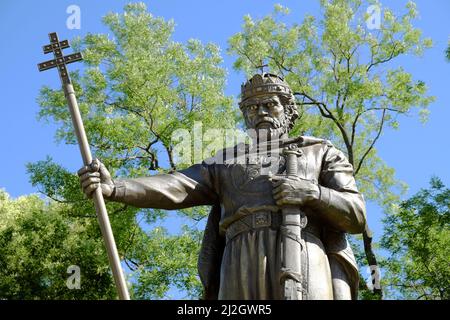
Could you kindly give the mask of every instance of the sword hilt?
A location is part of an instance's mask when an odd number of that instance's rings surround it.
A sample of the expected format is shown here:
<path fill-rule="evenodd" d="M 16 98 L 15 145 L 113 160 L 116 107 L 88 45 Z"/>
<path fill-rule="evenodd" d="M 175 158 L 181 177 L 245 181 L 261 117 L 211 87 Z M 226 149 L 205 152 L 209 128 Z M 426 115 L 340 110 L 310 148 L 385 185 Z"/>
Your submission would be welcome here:
<path fill-rule="evenodd" d="M 297 144 L 291 144 L 284 148 L 283 152 L 286 156 L 286 174 L 289 175 L 296 175 L 298 171 L 298 157 L 302 155 L 302 151 L 299 148 Z"/>

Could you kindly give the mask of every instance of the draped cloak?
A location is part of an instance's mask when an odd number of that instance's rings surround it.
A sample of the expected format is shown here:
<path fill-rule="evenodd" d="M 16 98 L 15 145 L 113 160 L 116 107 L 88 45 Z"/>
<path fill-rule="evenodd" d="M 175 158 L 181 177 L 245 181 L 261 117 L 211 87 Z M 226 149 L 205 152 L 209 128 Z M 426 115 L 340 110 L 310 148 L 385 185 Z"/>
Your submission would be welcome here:
<path fill-rule="evenodd" d="M 198 261 L 199 276 L 204 287 L 204 299 L 283 299 L 280 280 L 280 231 L 271 221 L 281 214 L 281 209 L 277 207 L 272 196 L 273 187 L 268 174 L 283 174 L 285 170 L 285 159 L 280 154 L 266 162 L 257 157 L 255 162 L 249 163 L 230 162 L 222 157 L 228 150 L 222 150 L 221 156 L 209 159 L 183 170 L 149 177 L 117 181 L 114 199 L 135 204 L 139 202 L 140 206 L 167 209 L 176 209 L 201 205 L 212 205 L 207 221 Z M 307 290 L 306 299 L 333 299 L 332 283 L 335 277 L 342 278 L 342 274 L 334 274 L 336 263 L 345 273 L 345 279 L 350 289 L 352 298 L 356 299 L 359 277 L 356 262 L 345 233 L 360 233 L 365 224 L 365 206 L 363 196 L 358 192 L 353 175 L 353 168 L 343 153 L 326 140 L 303 136 L 291 139 L 285 143 L 297 143 L 302 155 L 298 159 L 298 177 L 316 183 L 320 190 L 320 199 L 313 205 L 302 208 L 308 217 L 308 225 L 304 235 L 306 246 L 305 267 Z M 263 227 L 255 228 L 247 222 L 259 217 L 270 222 Z M 241 144 L 232 148 L 234 155 L 240 150 L 248 150 L 248 146 Z"/>

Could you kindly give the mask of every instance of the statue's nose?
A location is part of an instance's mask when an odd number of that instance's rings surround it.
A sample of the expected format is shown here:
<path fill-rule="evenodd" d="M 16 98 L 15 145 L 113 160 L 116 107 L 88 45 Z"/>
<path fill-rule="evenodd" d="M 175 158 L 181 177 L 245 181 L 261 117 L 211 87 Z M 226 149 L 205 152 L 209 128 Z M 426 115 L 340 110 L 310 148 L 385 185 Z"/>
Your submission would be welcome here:
<path fill-rule="evenodd" d="M 258 115 L 267 115 L 268 113 L 267 109 L 264 105 L 260 105 L 258 109 Z"/>

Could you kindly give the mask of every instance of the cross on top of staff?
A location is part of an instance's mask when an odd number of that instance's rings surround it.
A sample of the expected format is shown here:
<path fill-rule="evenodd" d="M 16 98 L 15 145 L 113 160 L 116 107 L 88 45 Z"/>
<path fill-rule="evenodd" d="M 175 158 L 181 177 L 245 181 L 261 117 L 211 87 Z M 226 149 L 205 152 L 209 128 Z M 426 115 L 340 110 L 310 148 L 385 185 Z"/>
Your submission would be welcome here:
<path fill-rule="evenodd" d="M 57 33 L 55 32 L 49 34 L 50 44 L 43 46 L 44 55 L 48 53 L 53 52 L 55 58 L 38 64 L 39 71 L 44 71 L 52 68 L 57 67 L 59 72 L 60 77 L 63 84 L 67 84 L 71 83 L 66 64 L 82 60 L 83 58 L 81 53 L 76 53 L 63 56 L 62 49 L 70 47 L 68 40 L 59 41 Z"/>

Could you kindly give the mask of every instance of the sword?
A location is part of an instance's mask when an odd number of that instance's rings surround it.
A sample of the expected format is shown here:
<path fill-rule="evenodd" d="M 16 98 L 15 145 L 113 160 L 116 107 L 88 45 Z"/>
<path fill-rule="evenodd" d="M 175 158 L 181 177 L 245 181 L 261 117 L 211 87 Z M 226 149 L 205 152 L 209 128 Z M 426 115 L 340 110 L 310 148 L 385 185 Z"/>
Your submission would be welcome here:
<path fill-rule="evenodd" d="M 304 241 L 302 238 L 302 229 L 307 225 L 307 218 L 304 212 L 297 206 L 282 206 L 281 243 L 281 269 L 280 280 L 282 284 L 284 297 L 285 300 L 302 300 L 304 297 L 304 290 L 303 285 L 304 281 L 302 271 L 302 251 L 306 249 Z M 286 175 L 297 175 L 298 167 L 298 157 L 302 155 L 297 144 L 293 143 L 283 149 L 283 154 L 286 155 Z"/>

